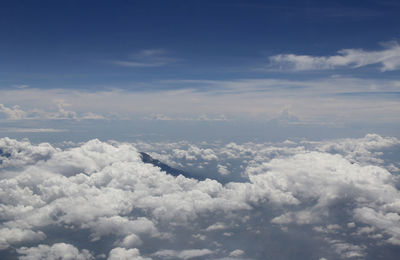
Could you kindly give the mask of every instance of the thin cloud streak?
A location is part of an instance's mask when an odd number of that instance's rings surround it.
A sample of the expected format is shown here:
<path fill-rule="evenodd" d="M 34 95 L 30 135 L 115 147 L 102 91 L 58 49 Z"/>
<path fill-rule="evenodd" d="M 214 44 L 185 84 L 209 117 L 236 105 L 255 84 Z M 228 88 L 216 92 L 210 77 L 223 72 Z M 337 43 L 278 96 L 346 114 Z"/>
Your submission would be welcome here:
<path fill-rule="evenodd" d="M 45 128 L 0 128 L 0 132 L 3 133 L 56 133 L 67 132 L 70 130 L 63 129 Z"/>
<path fill-rule="evenodd" d="M 168 65 L 176 62 L 177 59 L 168 56 L 166 51 L 162 49 L 145 49 L 147 50 L 142 50 L 132 55 L 130 59 L 126 60 L 115 60 L 111 61 L 112 64 L 125 67 L 136 67 L 140 68 L 140 67 L 144 68 L 149 67 L 159 67 Z"/>
<path fill-rule="evenodd" d="M 112 61 L 113 64 L 126 67 L 159 67 L 164 65 L 167 63 L 161 62 L 146 63 L 142 62 L 126 61 Z"/>
<path fill-rule="evenodd" d="M 337 55 L 329 56 L 315 56 L 291 54 L 280 54 L 269 57 L 270 64 L 269 65 L 272 70 L 290 70 L 294 71 L 317 70 L 327 70 L 341 68 L 358 68 L 370 65 L 379 65 L 382 72 L 396 70 L 400 69 L 400 44 L 394 41 L 383 44 L 384 49 L 377 51 L 367 51 L 360 49 L 345 49 L 339 50 Z"/>

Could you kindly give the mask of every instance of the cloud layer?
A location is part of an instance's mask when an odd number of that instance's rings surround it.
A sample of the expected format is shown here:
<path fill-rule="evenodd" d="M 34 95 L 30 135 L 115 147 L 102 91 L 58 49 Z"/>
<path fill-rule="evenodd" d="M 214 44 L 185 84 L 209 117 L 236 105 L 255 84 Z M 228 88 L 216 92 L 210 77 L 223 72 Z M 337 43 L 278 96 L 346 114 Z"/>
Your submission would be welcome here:
<path fill-rule="evenodd" d="M 63 149 L 44 143 L 38 145 L 6 138 L 0 139 L 0 250 L 0 256 L 15 255 L 23 259 L 51 258 L 76 259 L 258 259 L 283 257 L 299 259 L 376 258 L 383 249 L 386 259 L 395 259 L 400 249 L 400 227 L 398 223 L 400 210 L 400 194 L 397 188 L 399 160 L 386 156 L 400 149 L 400 141 L 395 138 L 386 138 L 376 135 L 368 135 L 360 139 L 347 139 L 319 142 L 252 143 L 238 144 L 207 143 L 195 144 L 186 142 L 170 143 L 127 143 L 91 141 Z M 137 149 L 148 152 L 155 158 L 208 178 L 203 181 L 169 175 L 152 165 L 143 163 Z M 289 243 L 292 251 L 283 250 Z"/>
<path fill-rule="evenodd" d="M 62 102 L 58 102 L 56 111 L 47 111 L 39 109 L 23 110 L 19 105 L 15 105 L 11 107 L 8 107 L 0 103 L 0 116 L 6 119 L 11 120 L 25 120 L 29 119 L 52 120 L 85 120 L 89 119 L 93 120 L 102 119 L 106 119 L 103 116 L 95 114 L 91 112 L 87 112 L 80 114 L 74 111 L 66 110 L 65 107 L 67 105 Z"/>
<path fill-rule="evenodd" d="M 91 119 L 130 119 L 134 118 L 169 121 L 173 120 L 188 121 L 220 121 L 233 120 L 244 121 L 249 119 L 265 121 L 278 118 L 298 124 L 332 124 L 355 123 L 359 122 L 378 125 L 382 123 L 399 123 L 400 106 L 398 98 L 400 81 L 394 80 L 380 79 L 374 80 L 366 79 L 333 77 L 326 79 L 298 80 L 268 79 L 212 80 L 181 80 L 153 82 L 146 91 L 133 91 L 126 89 L 108 89 L 91 92 L 83 90 L 59 89 L 37 89 L 31 88 L 7 90 L 0 90 L 0 113 L 0 118 L 10 121 L 29 119 L 39 119 L 43 120 L 60 119 L 78 120 Z M 151 86 L 163 86 L 152 90 Z M 376 119 L 371 123 L 371 116 Z M 128 87 L 136 88 L 134 84 Z M 69 104 L 68 110 L 65 104 Z M 337 107 L 343 108 L 338 111 Z"/>

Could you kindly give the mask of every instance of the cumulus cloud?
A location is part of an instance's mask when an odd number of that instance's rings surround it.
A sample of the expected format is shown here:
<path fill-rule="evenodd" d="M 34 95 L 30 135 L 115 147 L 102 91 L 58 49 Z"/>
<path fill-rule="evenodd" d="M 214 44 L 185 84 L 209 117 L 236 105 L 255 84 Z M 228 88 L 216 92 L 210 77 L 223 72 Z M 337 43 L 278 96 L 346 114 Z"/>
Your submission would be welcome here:
<path fill-rule="evenodd" d="M 383 45 L 385 49 L 378 51 L 367 51 L 359 49 L 344 49 L 339 51 L 338 55 L 328 56 L 314 56 L 290 54 L 281 54 L 269 57 L 270 65 L 274 68 L 285 70 L 289 69 L 290 70 L 300 71 L 305 70 L 318 70 L 333 69 L 343 67 L 347 67 L 358 68 L 373 64 L 380 65 L 381 71 L 389 71 L 398 70 L 400 67 L 400 45 L 396 42 L 390 42 Z"/>
<path fill-rule="evenodd" d="M 237 249 L 233 251 L 229 254 L 229 256 L 236 257 L 242 256 L 244 253 L 244 251 L 239 249 Z"/>
<path fill-rule="evenodd" d="M 0 151 L 1 161 L 0 168 L 9 167 L 14 166 L 14 167 L 37 163 L 39 161 L 50 159 L 52 155 L 59 151 L 57 148 L 55 148 L 48 143 L 42 143 L 36 146 L 32 146 L 29 141 L 18 141 L 14 139 L 6 138 L 0 138 Z"/>
<path fill-rule="evenodd" d="M 221 165 L 219 164 L 217 165 L 218 171 L 221 175 L 228 175 L 230 172 L 227 167 L 228 166 Z"/>
<path fill-rule="evenodd" d="M 121 243 L 122 246 L 126 248 L 130 248 L 141 245 L 142 243 L 142 242 L 138 236 L 134 234 L 130 234 L 125 237 Z"/>
<path fill-rule="evenodd" d="M 288 243 L 297 249 L 286 253 L 285 258 L 296 257 L 290 252 L 305 252 L 299 259 L 309 259 L 313 251 L 313 257 L 332 259 L 342 258 L 373 257 L 376 252 L 399 246 L 400 236 L 399 226 L 400 200 L 397 176 L 391 173 L 384 155 L 385 149 L 398 149 L 400 144 L 398 139 L 370 134 L 362 138 L 315 142 L 303 140 L 280 143 L 198 143 L 183 142 L 171 143 L 138 143 L 134 144 L 94 140 L 62 149 L 46 143 L 38 144 L 6 138 L 0 139 L 0 252 L 6 255 L 18 254 L 22 259 L 33 256 L 56 256 L 61 255 L 84 259 L 102 255 L 111 259 L 181 259 L 238 258 L 263 259 Z M 208 178 L 187 178 L 182 175 L 175 177 L 148 163 L 143 163 L 138 149 L 148 151 L 155 158 L 171 162 L 185 169 L 202 164 Z M 222 183 L 218 181 L 218 165 L 229 165 L 230 173 Z M 387 259 L 395 259 L 396 254 L 388 254 Z"/>
<path fill-rule="evenodd" d="M 46 237 L 44 233 L 39 231 L 40 232 L 35 232 L 31 230 L 22 229 L 16 228 L 1 228 L 0 231 L 0 250 L 3 249 L 7 249 L 11 244 L 15 244 L 38 241 L 45 239 Z"/>
<path fill-rule="evenodd" d="M 119 248 L 115 248 L 111 250 L 108 258 L 106 259 L 111 260 L 151 260 L 151 258 L 141 256 L 139 250 L 135 248 L 131 249 Z"/>
<path fill-rule="evenodd" d="M 353 138 L 343 139 L 338 140 L 335 142 L 323 142 L 317 143 L 317 148 L 319 151 L 331 153 L 337 153 L 342 155 L 348 160 L 353 162 L 357 162 L 363 164 L 377 164 L 381 165 L 385 162 L 381 157 L 382 154 L 381 150 L 395 146 L 400 144 L 398 138 L 392 138 L 388 137 L 384 138 L 376 134 L 367 134 L 364 138 L 358 139 Z"/>
<path fill-rule="evenodd" d="M 23 247 L 16 250 L 21 255 L 19 259 L 24 260 L 50 259 L 71 260 L 90 260 L 95 259 L 88 250 L 84 249 L 80 251 L 72 245 L 64 243 L 57 243 L 50 246 L 46 245 L 41 245 L 34 247 L 29 248 L 27 247 Z"/>

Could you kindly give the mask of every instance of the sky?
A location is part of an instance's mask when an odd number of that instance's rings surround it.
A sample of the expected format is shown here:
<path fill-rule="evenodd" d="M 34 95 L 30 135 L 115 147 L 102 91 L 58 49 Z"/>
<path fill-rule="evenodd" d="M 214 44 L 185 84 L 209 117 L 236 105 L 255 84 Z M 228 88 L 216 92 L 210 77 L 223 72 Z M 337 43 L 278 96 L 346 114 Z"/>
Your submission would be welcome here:
<path fill-rule="evenodd" d="M 224 139 L 226 131 L 233 138 L 244 140 L 280 140 L 288 136 L 295 138 L 313 136 L 317 138 L 360 137 L 370 132 L 399 136 L 399 30 L 399 4 L 395 1 L 230 1 L 80 1 L 4 1 L 1 8 L 0 29 L 2 33 L 0 44 L 0 116 L 3 126 L 0 130 L 5 135 L 19 137 L 29 135 L 31 139 L 41 141 L 43 134 L 59 141 L 66 139 L 85 141 L 94 135 L 104 140 L 116 138 L 123 140 L 130 139 L 129 135 L 148 135 L 174 139 Z M 199 134 L 195 129 L 209 129 L 208 134 Z M 112 125 L 113 132 L 106 135 Z"/>
<path fill-rule="evenodd" d="M 39 1 L 17 0 L 0 2 L 0 258 L 28 260 L 45 259 L 116 260 L 203 260 L 313 259 L 320 260 L 345 259 L 397 259 L 400 251 L 400 2 L 392 0 L 372 1 L 259 1 L 253 0 L 85 1 L 79 0 Z"/>

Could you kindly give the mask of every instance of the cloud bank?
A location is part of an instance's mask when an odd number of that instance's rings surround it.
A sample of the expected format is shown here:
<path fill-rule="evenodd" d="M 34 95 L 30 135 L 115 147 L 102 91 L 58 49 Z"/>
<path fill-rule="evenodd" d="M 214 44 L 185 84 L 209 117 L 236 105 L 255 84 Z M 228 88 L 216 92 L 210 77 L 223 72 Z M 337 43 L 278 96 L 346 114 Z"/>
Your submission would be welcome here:
<path fill-rule="evenodd" d="M 395 154 L 400 148 L 400 140 L 371 134 L 359 139 L 347 139 L 319 142 L 299 141 L 301 142 L 228 144 L 216 143 L 128 143 L 91 141 L 63 149 L 44 143 L 38 145 L 6 138 L 0 140 L 0 256 L 16 256 L 22 259 L 50 258 L 73 259 L 258 259 L 274 258 L 319 259 L 357 258 L 374 259 L 379 258 L 396 259 L 400 250 L 400 196 L 396 172 L 400 161 L 385 154 Z M 204 174 L 202 181 L 181 176 L 175 177 L 150 164 L 142 162 L 138 149 L 151 153 L 154 157 L 186 170 L 198 168 L 197 174 Z M 229 174 L 220 173 L 226 170 Z"/>
<path fill-rule="evenodd" d="M 91 112 L 88 112 L 80 114 L 74 111 L 66 110 L 65 107 L 67 105 L 62 102 L 58 102 L 56 111 L 48 111 L 39 109 L 23 110 L 19 105 L 15 105 L 11 107 L 8 107 L 0 103 L 0 116 L 2 116 L 8 120 L 25 120 L 29 119 L 52 120 L 86 120 L 90 119 L 92 120 L 105 119 L 105 117 Z"/>
<path fill-rule="evenodd" d="M 10 121 L 29 119 L 45 120 L 60 119 L 76 120 L 93 119 L 127 119 L 138 118 L 143 120 L 180 121 L 212 121 L 217 122 L 237 120 L 242 121 L 249 120 L 265 121 L 277 119 L 276 122 L 289 122 L 299 124 L 331 124 L 356 123 L 360 122 L 379 125 L 383 123 L 398 123 L 400 114 L 399 89 L 400 82 L 396 80 L 380 79 L 375 80 L 367 79 L 332 77 L 328 79 L 298 80 L 268 79 L 214 80 L 181 80 L 154 82 L 151 86 L 162 85 L 162 89 L 149 89 L 145 91 L 138 91 L 123 89 L 110 89 L 94 91 L 63 89 L 36 89 L 32 88 L 7 90 L 0 90 L 0 103 L 5 105 L 0 107 L 0 118 Z M 62 100 L 61 105 L 55 106 L 56 100 Z M 376 119 L 371 123 L 371 116 Z M 338 110 L 338 105 L 344 109 Z"/>

